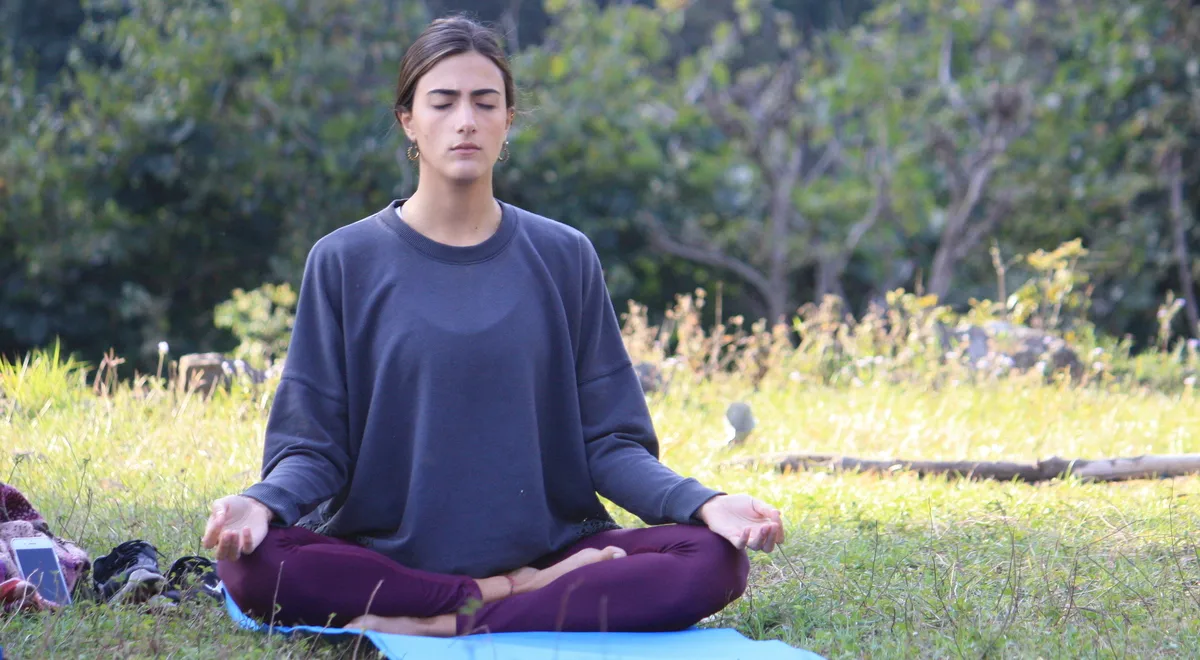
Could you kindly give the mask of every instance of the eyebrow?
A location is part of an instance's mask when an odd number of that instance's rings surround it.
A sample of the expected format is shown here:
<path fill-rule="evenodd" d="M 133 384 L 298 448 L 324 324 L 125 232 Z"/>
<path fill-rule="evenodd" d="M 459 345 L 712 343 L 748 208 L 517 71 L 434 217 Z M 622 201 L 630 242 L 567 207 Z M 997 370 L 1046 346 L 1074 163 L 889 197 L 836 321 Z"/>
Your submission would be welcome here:
<path fill-rule="evenodd" d="M 460 92 L 456 90 L 444 89 L 433 89 L 428 92 L 429 95 L 440 94 L 455 97 L 460 96 Z M 501 93 L 497 90 L 489 88 L 473 90 L 470 94 L 472 97 L 476 97 L 491 94 L 497 94 Z"/>

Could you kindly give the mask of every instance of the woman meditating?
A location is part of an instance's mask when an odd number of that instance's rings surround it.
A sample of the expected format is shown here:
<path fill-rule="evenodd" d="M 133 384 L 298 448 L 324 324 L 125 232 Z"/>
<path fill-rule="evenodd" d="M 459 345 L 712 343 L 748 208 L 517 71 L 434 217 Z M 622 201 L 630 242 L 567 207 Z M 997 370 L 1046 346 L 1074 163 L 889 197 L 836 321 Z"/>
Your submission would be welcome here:
<path fill-rule="evenodd" d="M 726 495 L 675 473 L 659 462 L 656 434 L 592 245 L 578 230 L 495 199 L 491 183 L 494 163 L 506 159 L 515 103 L 513 79 L 496 34 L 466 18 L 435 20 L 406 52 L 399 75 L 395 114 L 411 142 L 407 156 L 419 164 L 419 183 L 412 195 L 318 239 L 307 259 L 285 368 L 269 415 L 261 480 L 242 493 L 215 501 L 202 542 L 218 559 L 218 572 L 233 600 L 248 614 L 283 625 L 304 624 L 443 636 L 489 631 L 669 631 L 689 627 L 743 595 L 748 571 L 747 548 L 769 552 L 785 538 L 779 511 L 746 495 Z M 610 518 L 598 493 L 651 526 L 624 530 Z"/>

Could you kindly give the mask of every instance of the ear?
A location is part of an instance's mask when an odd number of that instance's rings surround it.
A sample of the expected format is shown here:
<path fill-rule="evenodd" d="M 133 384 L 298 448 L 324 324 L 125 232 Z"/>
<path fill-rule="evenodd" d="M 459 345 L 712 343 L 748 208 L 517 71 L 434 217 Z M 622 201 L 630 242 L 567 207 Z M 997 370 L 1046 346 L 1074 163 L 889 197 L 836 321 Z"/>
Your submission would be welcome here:
<path fill-rule="evenodd" d="M 410 141 L 415 141 L 416 137 L 411 125 L 413 117 L 411 111 L 404 110 L 400 108 L 397 108 L 393 111 L 396 117 Z"/>

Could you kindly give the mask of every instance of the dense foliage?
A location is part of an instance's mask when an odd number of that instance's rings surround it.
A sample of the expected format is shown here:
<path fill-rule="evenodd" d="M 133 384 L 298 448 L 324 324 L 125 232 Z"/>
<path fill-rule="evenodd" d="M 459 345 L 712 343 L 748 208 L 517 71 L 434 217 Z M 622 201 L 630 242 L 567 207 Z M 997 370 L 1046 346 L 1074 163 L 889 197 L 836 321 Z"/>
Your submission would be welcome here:
<path fill-rule="evenodd" d="M 1191 303 L 1175 319 L 1177 333 L 1195 336 L 1199 235 L 1192 222 L 1199 196 L 1200 21 L 1186 2 L 978 0 L 599 2 L 580 0 L 477 2 L 394 0 L 17 0 L 0 8 L 0 353 L 15 354 L 61 339 L 66 347 L 94 363 L 109 346 L 143 366 L 155 365 L 158 341 L 169 340 L 173 352 L 233 349 L 232 322 L 213 319 L 217 305 L 264 283 L 297 283 L 307 249 L 317 237 L 411 191 L 416 178 L 388 109 L 402 49 L 432 16 L 464 8 L 501 27 L 513 52 L 522 112 L 509 159 L 496 169 L 499 196 L 586 230 L 600 249 L 619 308 L 630 298 L 661 311 L 681 292 L 724 284 L 724 312 L 776 317 L 829 294 L 843 297 L 857 313 L 895 288 L 933 292 L 952 306 L 987 297 L 1018 311 L 1020 286 L 1032 275 L 1023 256 L 1080 239 L 1087 253 L 1076 266 L 1090 275 L 1090 314 L 1102 332 L 1152 343 L 1159 332 L 1155 314 L 1169 293 Z"/>

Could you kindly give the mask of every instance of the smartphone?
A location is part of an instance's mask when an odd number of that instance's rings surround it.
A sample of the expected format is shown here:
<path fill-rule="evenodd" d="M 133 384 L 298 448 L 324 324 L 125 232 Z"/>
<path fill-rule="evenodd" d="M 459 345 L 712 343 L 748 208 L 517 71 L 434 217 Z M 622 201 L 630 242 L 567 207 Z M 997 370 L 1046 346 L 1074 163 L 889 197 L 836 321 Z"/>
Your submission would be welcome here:
<path fill-rule="evenodd" d="M 35 586 L 42 597 L 61 606 L 69 605 L 71 601 L 69 590 L 53 545 L 50 539 L 44 537 L 12 538 L 11 547 L 23 579 Z"/>

